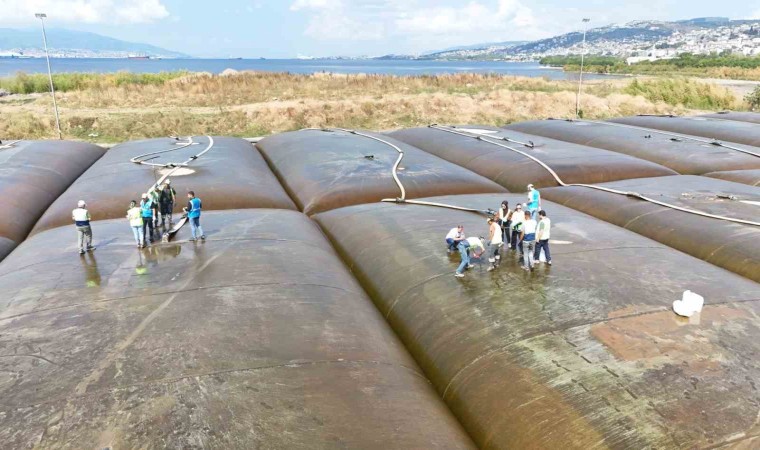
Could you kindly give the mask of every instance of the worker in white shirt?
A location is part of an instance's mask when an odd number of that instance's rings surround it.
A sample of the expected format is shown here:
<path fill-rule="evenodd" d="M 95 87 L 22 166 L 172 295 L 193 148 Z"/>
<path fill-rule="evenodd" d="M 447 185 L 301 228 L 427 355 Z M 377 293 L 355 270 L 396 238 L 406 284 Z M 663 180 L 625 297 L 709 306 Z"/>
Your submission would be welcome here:
<path fill-rule="evenodd" d="M 490 218 L 487 222 L 489 226 L 489 261 L 490 265 L 487 270 L 490 271 L 494 270 L 500 264 L 500 249 L 503 245 L 502 236 L 502 231 L 495 218 Z"/>
<path fill-rule="evenodd" d="M 537 230 L 535 252 L 534 258 L 536 262 L 540 261 L 540 255 L 542 248 L 548 265 L 552 265 L 549 244 L 551 226 L 551 222 L 544 210 L 540 210 L 538 214 L 540 219 L 537 226 Z"/>
<path fill-rule="evenodd" d="M 464 228 L 461 224 L 458 227 L 452 228 L 446 236 L 445 240 L 447 244 L 448 248 L 448 253 L 451 253 L 457 250 L 459 243 L 465 240 Z"/>
<path fill-rule="evenodd" d="M 519 247 L 522 254 L 522 248 L 519 241 L 521 230 L 522 224 L 525 219 L 524 211 L 522 210 L 522 206 L 519 202 L 515 207 L 515 209 L 512 214 L 511 223 L 511 249 L 514 250 Z"/>
<path fill-rule="evenodd" d="M 91 251 L 95 249 L 92 245 L 92 231 L 90 223 L 91 217 L 89 212 L 86 208 L 86 204 L 84 200 L 80 200 L 78 203 L 78 207 L 72 211 L 72 219 L 74 220 L 77 231 L 79 254 L 85 254 L 86 251 Z"/>
<path fill-rule="evenodd" d="M 143 248 L 144 244 L 143 223 L 142 213 L 135 200 L 132 200 L 126 216 L 130 224 L 134 237 L 136 243 L 138 248 Z"/>
<path fill-rule="evenodd" d="M 523 269 L 528 270 L 534 270 L 534 258 L 536 233 L 537 225 L 536 221 L 532 219 L 529 211 L 525 211 L 525 220 L 522 225 L 521 238 L 521 243 L 523 251 L 523 256 L 524 262 Z"/>
<path fill-rule="evenodd" d="M 512 212 L 509 208 L 509 204 L 507 200 L 502 202 L 502 203 L 498 213 L 499 224 L 502 229 L 502 240 L 505 247 L 508 247 L 511 241 L 511 216 Z"/>
<path fill-rule="evenodd" d="M 463 278 L 465 269 L 468 269 L 474 267 L 469 263 L 471 262 L 470 253 L 476 258 L 480 258 L 485 251 L 484 239 L 476 237 L 471 237 L 463 240 L 458 244 L 458 248 L 461 258 L 461 262 L 455 273 L 455 277 L 459 278 Z"/>

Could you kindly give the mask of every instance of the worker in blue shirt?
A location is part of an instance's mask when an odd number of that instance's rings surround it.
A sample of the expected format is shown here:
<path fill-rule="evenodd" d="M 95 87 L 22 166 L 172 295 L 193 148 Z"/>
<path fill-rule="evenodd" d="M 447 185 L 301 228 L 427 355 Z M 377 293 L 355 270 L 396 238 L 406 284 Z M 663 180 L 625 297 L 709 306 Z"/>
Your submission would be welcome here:
<path fill-rule="evenodd" d="M 144 245 L 147 245 L 148 240 L 152 243 L 155 241 L 154 236 L 154 226 L 153 222 L 154 212 L 154 203 L 148 193 L 143 193 L 140 205 L 140 209 L 143 220 L 142 228 L 143 234 L 145 240 Z"/>
<path fill-rule="evenodd" d="M 538 212 L 541 208 L 541 201 L 540 192 L 531 184 L 527 185 L 528 193 L 528 199 L 527 210 L 530 214 L 532 219 L 536 221 L 536 216 Z"/>
<path fill-rule="evenodd" d="M 189 200 L 187 205 L 184 209 L 187 213 L 187 217 L 191 226 L 192 237 L 191 241 L 196 241 L 198 234 L 201 240 L 205 240 L 206 237 L 200 224 L 200 220 L 202 205 L 201 200 L 195 196 L 194 191 L 189 191 L 187 195 Z"/>

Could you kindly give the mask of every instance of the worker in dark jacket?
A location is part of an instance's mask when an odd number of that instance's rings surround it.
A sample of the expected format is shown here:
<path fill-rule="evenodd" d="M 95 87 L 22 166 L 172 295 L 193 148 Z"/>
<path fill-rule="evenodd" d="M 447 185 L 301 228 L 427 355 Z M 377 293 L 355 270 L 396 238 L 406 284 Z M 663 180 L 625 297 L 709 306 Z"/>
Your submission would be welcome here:
<path fill-rule="evenodd" d="M 159 197 L 162 227 L 166 226 L 167 218 L 170 228 L 172 224 L 172 214 L 176 198 L 176 191 L 171 186 L 171 180 L 167 179 L 163 185 Z"/>

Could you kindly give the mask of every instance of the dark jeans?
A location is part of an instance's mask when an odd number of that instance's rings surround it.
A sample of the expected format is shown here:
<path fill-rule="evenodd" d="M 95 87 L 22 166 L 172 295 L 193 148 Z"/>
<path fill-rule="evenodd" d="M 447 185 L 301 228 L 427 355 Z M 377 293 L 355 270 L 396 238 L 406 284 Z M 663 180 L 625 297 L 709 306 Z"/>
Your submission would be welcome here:
<path fill-rule="evenodd" d="M 545 240 L 541 240 L 536 242 L 534 257 L 535 260 L 538 261 L 540 256 L 541 249 L 543 248 L 546 258 L 547 262 L 551 262 L 551 257 L 549 245 L 549 240 L 547 239 Z"/>
<path fill-rule="evenodd" d="M 448 248 L 450 252 L 454 252 L 457 248 L 459 243 L 463 241 L 458 241 L 447 237 L 446 241 Z"/>
<path fill-rule="evenodd" d="M 170 224 L 172 221 L 173 203 L 163 203 L 165 204 L 161 204 L 161 221 L 162 225 L 166 223 L 167 218 Z"/>
<path fill-rule="evenodd" d="M 144 238 L 146 242 L 150 239 L 150 242 L 154 242 L 154 234 L 153 217 L 143 217 L 143 222 L 142 229 Z M 149 231 L 149 235 L 146 231 L 147 228 Z"/>
<path fill-rule="evenodd" d="M 511 242 L 511 221 L 508 221 L 502 225 L 502 240 L 505 246 L 505 248 L 509 247 Z"/>
<path fill-rule="evenodd" d="M 520 245 L 520 233 L 519 231 L 515 231 L 513 230 L 511 234 L 511 240 L 510 238 L 511 245 L 511 249 L 514 250 L 518 248 L 522 251 L 522 247 Z"/>

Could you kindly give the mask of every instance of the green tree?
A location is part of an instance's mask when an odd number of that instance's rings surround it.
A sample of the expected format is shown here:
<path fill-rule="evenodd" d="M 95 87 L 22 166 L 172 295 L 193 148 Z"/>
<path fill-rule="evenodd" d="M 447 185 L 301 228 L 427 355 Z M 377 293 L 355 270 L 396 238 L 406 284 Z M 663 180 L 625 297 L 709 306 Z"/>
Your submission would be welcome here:
<path fill-rule="evenodd" d="M 745 100 L 749 103 L 751 110 L 756 110 L 760 108 L 760 85 L 757 85 L 753 91 L 745 96 Z"/>

